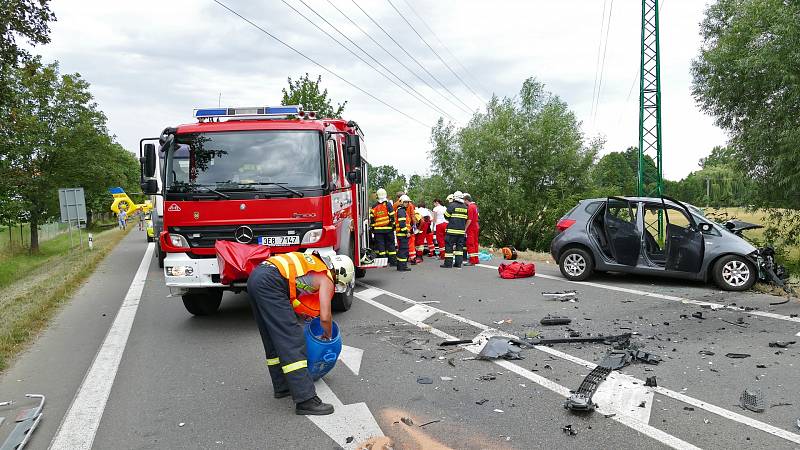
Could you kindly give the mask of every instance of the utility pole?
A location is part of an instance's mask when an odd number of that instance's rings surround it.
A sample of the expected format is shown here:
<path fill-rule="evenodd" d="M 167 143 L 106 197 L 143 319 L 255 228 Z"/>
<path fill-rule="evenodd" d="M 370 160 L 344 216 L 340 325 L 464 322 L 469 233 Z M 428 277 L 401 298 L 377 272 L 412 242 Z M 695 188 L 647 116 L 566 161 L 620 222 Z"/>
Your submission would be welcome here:
<path fill-rule="evenodd" d="M 659 197 L 663 195 L 662 146 L 661 107 L 660 57 L 658 0 L 642 0 L 641 54 L 640 75 L 639 147 L 638 176 L 638 192 L 639 196 Z M 659 241 L 664 239 L 663 214 L 659 213 L 657 222 L 646 223 L 645 226 L 658 230 Z"/>

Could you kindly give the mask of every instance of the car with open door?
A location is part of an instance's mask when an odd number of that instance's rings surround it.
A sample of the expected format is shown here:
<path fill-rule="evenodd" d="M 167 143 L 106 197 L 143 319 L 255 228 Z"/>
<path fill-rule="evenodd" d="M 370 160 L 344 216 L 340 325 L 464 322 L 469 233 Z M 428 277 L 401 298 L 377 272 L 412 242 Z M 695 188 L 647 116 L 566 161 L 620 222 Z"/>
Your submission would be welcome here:
<path fill-rule="evenodd" d="M 583 200 L 559 220 L 556 227 L 558 233 L 551 242 L 551 253 L 565 278 L 574 281 L 585 281 L 595 272 L 615 272 L 707 281 L 713 280 L 723 290 L 740 291 L 750 289 L 759 276 L 759 250 L 725 225 L 718 224 L 706 218 L 700 209 L 668 197 L 609 197 Z"/>

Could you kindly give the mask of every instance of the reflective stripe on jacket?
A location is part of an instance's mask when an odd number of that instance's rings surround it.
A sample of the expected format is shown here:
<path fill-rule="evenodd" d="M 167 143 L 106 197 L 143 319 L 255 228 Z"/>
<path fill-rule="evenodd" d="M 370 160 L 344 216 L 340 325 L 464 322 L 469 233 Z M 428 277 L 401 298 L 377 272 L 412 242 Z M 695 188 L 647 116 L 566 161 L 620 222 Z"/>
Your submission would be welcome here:
<path fill-rule="evenodd" d="M 446 233 L 448 234 L 465 235 L 466 222 L 468 217 L 468 210 L 465 204 L 456 201 L 449 203 L 447 210 L 444 215 L 448 222 Z"/>
<path fill-rule="evenodd" d="M 401 205 L 397 208 L 396 213 L 396 218 L 397 222 L 396 227 L 396 236 L 401 237 L 408 236 L 409 232 L 409 225 L 407 222 L 406 207 Z"/>
<path fill-rule="evenodd" d="M 394 227 L 394 220 L 395 212 L 390 202 L 386 201 L 377 203 L 369 210 L 370 225 L 373 230 L 378 231 L 391 231 Z"/>

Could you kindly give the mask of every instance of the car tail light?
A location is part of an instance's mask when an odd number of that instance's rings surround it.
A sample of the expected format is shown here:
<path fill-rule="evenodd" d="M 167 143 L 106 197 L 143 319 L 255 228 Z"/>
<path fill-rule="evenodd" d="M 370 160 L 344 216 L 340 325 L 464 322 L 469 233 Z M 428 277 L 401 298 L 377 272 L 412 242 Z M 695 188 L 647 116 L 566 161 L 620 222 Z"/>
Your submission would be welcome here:
<path fill-rule="evenodd" d="M 556 223 L 556 228 L 559 233 L 564 231 L 566 230 L 574 224 L 576 223 L 576 221 L 572 219 L 561 219 Z"/>

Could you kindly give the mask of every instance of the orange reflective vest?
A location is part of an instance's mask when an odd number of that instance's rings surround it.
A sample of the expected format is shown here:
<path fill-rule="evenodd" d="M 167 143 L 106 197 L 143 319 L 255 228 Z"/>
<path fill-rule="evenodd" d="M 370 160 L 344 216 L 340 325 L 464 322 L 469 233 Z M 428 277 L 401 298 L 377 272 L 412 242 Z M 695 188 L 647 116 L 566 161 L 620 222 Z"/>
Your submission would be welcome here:
<path fill-rule="evenodd" d="M 319 316 L 320 304 L 318 294 L 314 288 L 310 286 L 301 286 L 301 289 L 309 293 L 297 297 L 297 291 L 298 283 L 296 279 L 311 272 L 324 273 L 333 281 L 332 275 L 325 263 L 316 256 L 297 252 L 288 253 L 275 255 L 267 259 L 266 262 L 276 267 L 284 278 L 288 280 L 289 294 L 289 298 L 292 304 L 294 311 L 298 314 L 313 317 Z"/>
<path fill-rule="evenodd" d="M 380 231 L 391 231 L 393 223 L 392 217 L 394 216 L 394 210 L 390 210 L 386 200 L 385 202 L 380 202 L 374 205 L 370 210 L 370 222 L 373 230 Z"/>

